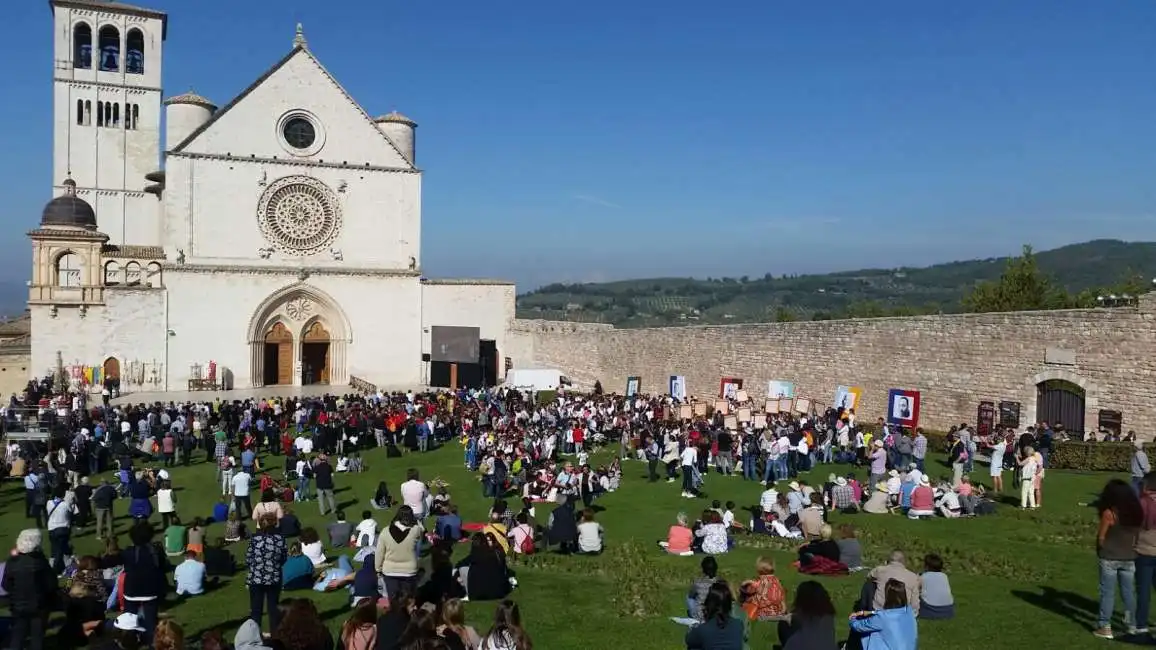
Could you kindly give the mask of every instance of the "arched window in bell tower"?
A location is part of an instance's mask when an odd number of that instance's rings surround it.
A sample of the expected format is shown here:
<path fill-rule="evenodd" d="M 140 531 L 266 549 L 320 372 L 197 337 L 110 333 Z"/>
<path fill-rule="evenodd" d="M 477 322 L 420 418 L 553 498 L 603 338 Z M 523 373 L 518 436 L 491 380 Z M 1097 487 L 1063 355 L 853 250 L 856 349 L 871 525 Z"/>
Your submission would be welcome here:
<path fill-rule="evenodd" d="M 99 70 L 104 71 L 120 71 L 120 37 L 119 32 L 115 26 L 107 25 L 100 29 L 99 34 L 99 55 L 100 59 Z"/>
<path fill-rule="evenodd" d="M 112 126 L 120 126 L 120 102 L 115 102 L 112 106 L 113 113 L 112 114 Z"/>
<path fill-rule="evenodd" d="M 92 109 L 91 100 L 84 100 L 84 125 L 91 125 L 91 115 Z"/>
<path fill-rule="evenodd" d="M 73 62 L 74 68 L 87 69 L 91 68 L 92 58 L 92 27 L 86 23 L 79 23 L 74 27 L 73 34 L 74 56 Z"/>
<path fill-rule="evenodd" d="M 126 72 L 130 74 L 143 74 L 144 70 L 144 39 L 143 34 L 140 29 L 132 28 L 127 32 L 126 39 L 126 51 L 125 64 Z"/>
<path fill-rule="evenodd" d="M 76 106 L 77 106 L 76 121 L 77 125 L 84 125 L 84 101 L 79 99 L 78 98 Z"/>

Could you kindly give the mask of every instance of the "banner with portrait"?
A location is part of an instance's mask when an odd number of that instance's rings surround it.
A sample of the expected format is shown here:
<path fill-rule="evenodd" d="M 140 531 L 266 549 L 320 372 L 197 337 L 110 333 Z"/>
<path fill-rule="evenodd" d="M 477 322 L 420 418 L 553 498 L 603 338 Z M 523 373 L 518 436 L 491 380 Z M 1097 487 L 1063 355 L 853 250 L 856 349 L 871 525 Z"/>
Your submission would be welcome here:
<path fill-rule="evenodd" d="M 670 376 L 669 381 L 669 395 L 681 402 L 685 402 L 687 398 L 686 389 L 686 381 L 685 376 Z"/>
<path fill-rule="evenodd" d="M 838 386 L 835 393 L 835 398 L 832 404 L 833 408 L 837 410 L 849 411 L 858 407 L 862 391 L 861 387 L 851 386 Z"/>
<path fill-rule="evenodd" d="M 890 423 L 913 429 L 918 426 L 920 405 L 920 391 L 897 389 L 891 389 L 889 392 L 887 418 Z"/>
<path fill-rule="evenodd" d="M 736 399 L 743 386 L 743 378 L 723 377 L 720 381 L 720 386 L 719 397 L 730 400 Z"/>

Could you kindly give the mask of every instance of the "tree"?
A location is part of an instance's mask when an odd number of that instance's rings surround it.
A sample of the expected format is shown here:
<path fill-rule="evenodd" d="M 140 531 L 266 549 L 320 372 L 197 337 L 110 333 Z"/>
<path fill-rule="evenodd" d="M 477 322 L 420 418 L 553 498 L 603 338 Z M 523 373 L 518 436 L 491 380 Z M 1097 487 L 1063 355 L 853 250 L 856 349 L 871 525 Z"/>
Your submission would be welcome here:
<path fill-rule="evenodd" d="M 783 323 L 796 321 L 797 319 L 794 313 L 788 309 L 780 305 L 776 310 L 774 316 L 775 322 Z"/>
<path fill-rule="evenodd" d="M 979 282 L 962 300 L 965 311 L 976 313 L 991 312 L 1026 311 L 1068 308 L 1075 302 L 1062 287 L 1057 287 L 1039 268 L 1030 245 L 1024 245 L 1021 256 L 1009 259 L 998 280 Z"/>

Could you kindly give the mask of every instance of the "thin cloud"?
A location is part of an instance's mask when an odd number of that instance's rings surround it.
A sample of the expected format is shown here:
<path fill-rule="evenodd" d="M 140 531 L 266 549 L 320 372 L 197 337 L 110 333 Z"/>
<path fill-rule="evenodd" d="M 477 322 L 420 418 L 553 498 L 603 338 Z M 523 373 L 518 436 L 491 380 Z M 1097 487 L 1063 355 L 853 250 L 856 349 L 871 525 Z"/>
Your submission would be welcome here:
<path fill-rule="evenodd" d="M 612 209 L 622 209 L 621 205 L 612 202 L 592 195 L 582 194 L 576 194 L 571 197 L 576 200 Z"/>

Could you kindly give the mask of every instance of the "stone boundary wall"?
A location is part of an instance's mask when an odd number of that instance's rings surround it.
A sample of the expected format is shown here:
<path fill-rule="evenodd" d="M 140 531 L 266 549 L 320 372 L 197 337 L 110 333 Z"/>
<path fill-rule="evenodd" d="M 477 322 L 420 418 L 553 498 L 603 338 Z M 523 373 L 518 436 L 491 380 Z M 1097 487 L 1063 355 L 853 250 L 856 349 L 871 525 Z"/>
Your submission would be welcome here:
<path fill-rule="evenodd" d="M 513 323 L 509 353 L 516 367 L 557 367 L 584 389 L 600 379 L 605 390 L 623 393 L 627 376 L 641 376 L 643 392 L 666 393 L 670 375 L 685 375 L 689 394 L 713 399 L 723 376 L 740 377 L 751 396 L 764 399 L 768 380 L 794 381 L 798 395 L 813 397 L 822 407 L 832 403 L 837 385 L 854 385 L 864 389 L 857 415 L 872 421 L 885 413 L 888 390 L 895 388 L 921 391 L 921 426 L 940 430 L 961 422 L 976 423 L 979 401 L 1020 401 L 1022 425 L 1036 420 L 1037 383 L 1051 379 L 1067 379 L 1086 390 L 1085 429 L 1096 427 L 1099 409 L 1122 410 L 1124 431 L 1133 429 L 1148 440 L 1156 430 L 1156 294 L 1146 294 L 1138 306 L 1120 308 L 930 316 L 718 326 L 616 329 L 608 325 L 518 319 Z"/>

